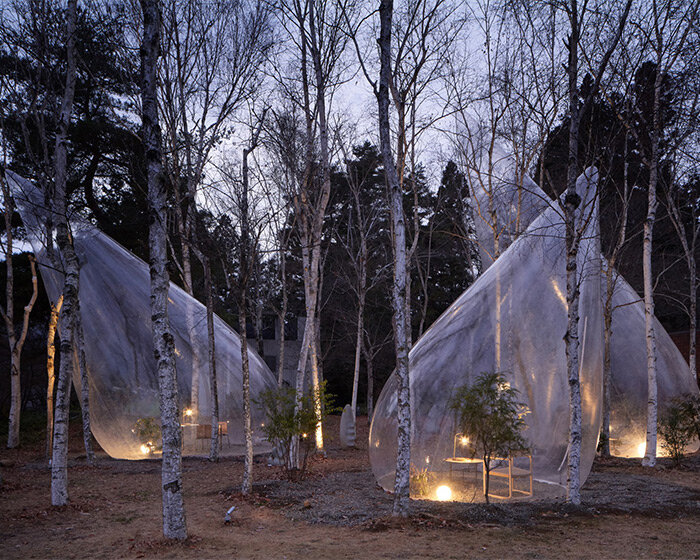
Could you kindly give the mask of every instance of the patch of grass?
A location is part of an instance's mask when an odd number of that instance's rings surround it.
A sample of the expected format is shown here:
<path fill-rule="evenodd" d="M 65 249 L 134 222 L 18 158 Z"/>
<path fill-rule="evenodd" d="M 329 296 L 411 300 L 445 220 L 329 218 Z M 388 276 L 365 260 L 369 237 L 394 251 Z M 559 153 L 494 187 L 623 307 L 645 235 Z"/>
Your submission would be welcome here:
<path fill-rule="evenodd" d="M 113 517 L 113 521 L 126 525 L 130 524 L 130 523 L 136 519 L 136 516 L 131 516 L 126 515 L 122 516 L 119 516 Z"/>
<path fill-rule="evenodd" d="M 45 411 L 40 412 L 35 410 L 31 410 L 22 412 L 20 420 L 20 445 L 33 445 L 45 441 L 46 435 L 46 416 Z M 6 445 L 9 426 L 9 421 L 7 415 L 0 416 L 0 434 L 2 445 Z"/>

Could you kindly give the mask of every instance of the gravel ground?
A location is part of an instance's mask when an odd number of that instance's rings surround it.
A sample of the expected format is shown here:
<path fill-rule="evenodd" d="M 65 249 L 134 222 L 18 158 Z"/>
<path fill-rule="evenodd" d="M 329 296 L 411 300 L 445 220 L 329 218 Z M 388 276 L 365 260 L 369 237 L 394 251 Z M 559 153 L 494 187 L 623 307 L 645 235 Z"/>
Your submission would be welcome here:
<path fill-rule="evenodd" d="M 597 462 L 582 491 L 583 505 L 579 508 L 572 507 L 561 498 L 529 499 L 506 503 L 443 503 L 425 500 L 411 500 L 411 512 L 414 519 L 458 525 L 493 523 L 507 526 L 533 523 L 542 518 L 574 515 L 593 516 L 604 513 L 637 514 L 659 517 L 682 516 L 686 514 L 696 514 L 700 509 L 700 456 L 695 455 L 686 459 L 685 466 L 681 470 L 671 469 L 663 459 L 655 471 L 645 474 L 637 459 L 614 459 Z M 285 515 L 295 520 L 344 526 L 380 526 L 391 515 L 392 495 L 382 490 L 376 483 L 370 469 L 366 468 L 348 472 L 331 472 L 327 474 L 317 474 L 300 483 L 290 483 L 279 479 L 256 484 L 256 493 L 283 509 Z M 683 475 L 683 482 L 678 482 L 679 475 Z"/>

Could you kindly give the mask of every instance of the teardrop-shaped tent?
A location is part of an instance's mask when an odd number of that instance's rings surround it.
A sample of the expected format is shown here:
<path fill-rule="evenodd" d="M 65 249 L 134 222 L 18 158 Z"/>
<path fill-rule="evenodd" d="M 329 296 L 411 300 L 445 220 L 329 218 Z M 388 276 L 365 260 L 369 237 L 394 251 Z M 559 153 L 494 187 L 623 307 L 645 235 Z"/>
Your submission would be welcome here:
<path fill-rule="evenodd" d="M 645 449 L 647 403 L 647 364 L 644 301 L 621 275 L 615 271 L 610 349 L 611 359 L 611 418 L 610 433 L 612 454 L 625 457 L 643 457 Z M 493 207 L 500 250 L 505 250 L 537 216 L 553 203 L 540 187 L 528 176 L 516 177 L 516 162 L 497 145 L 492 147 L 490 164 L 483 156 L 479 172 L 472 172 L 471 183 L 477 206 L 483 210 Z M 656 359 L 658 403 L 662 407 L 679 397 L 698 394 L 697 383 L 680 351 L 659 321 L 654 316 L 653 321 L 656 338 L 657 355 Z M 476 213 L 475 222 L 483 268 L 491 266 L 494 254 L 494 228 L 483 219 L 484 211 Z M 688 451 L 698 450 L 698 442 L 689 445 Z M 606 280 L 603 276 L 601 289 L 604 294 Z M 657 455 L 665 452 L 659 444 Z"/>
<path fill-rule="evenodd" d="M 150 425 L 159 425 L 158 384 L 152 341 L 150 314 L 150 285 L 148 265 L 90 224 L 76 217 L 71 224 L 75 249 L 80 261 L 80 301 L 90 393 L 91 428 L 97 441 L 110 456 L 127 460 L 149 457 L 158 444 L 145 445 Z M 211 394 L 208 370 L 206 309 L 201 304 L 171 282 L 169 292 L 169 317 L 175 341 L 176 362 L 182 421 L 184 454 L 203 454 L 208 452 L 211 432 Z M 222 454 L 240 454 L 244 443 L 241 356 L 239 335 L 219 318 L 215 316 L 215 329 L 219 415 Z M 7 178 L 39 265 L 49 298 L 54 304 L 60 296 L 63 285 L 60 255 L 48 256 L 46 225 L 49 214 L 40 191 L 33 183 L 7 171 Z M 262 390 L 275 386 L 274 376 L 261 358 L 249 347 L 251 394 L 253 398 Z M 259 427 L 264 420 L 261 411 L 253 406 L 253 427 Z M 76 367 L 75 383 L 79 386 L 80 380 Z M 260 430 L 254 438 L 262 444 Z"/>
<path fill-rule="evenodd" d="M 534 476 L 541 488 L 564 492 L 567 474 L 566 460 L 569 437 L 569 393 L 563 337 L 567 326 L 565 231 L 563 219 L 557 208 L 551 207 L 542 213 L 530 226 L 473 285 L 458 298 L 416 343 L 410 353 L 410 379 L 412 419 L 411 462 L 414 469 L 431 473 L 431 492 L 449 477 L 449 467 L 445 460 L 453 456 L 456 427 L 449 403 L 455 390 L 485 372 L 503 372 L 529 409 L 524 435 L 533 448 Z M 580 287 L 580 374 L 582 391 L 583 431 L 580 479 L 585 480 L 593 461 L 601 420 L 602 340 L 598 238 L 594 191 L 597 175 L 596 170 L 588 170 L 578 181 L 577 188 L 582 199 L 582 215 L 589 219 L 580 246 L 578 264 Z M 370 459 L 373 471 L 380 485 L 387 490 L 393 491 L 396 459 L 397 421 L 397 379 L 394 373 L 385 385 L 378 400 L 370 431 Z"/>

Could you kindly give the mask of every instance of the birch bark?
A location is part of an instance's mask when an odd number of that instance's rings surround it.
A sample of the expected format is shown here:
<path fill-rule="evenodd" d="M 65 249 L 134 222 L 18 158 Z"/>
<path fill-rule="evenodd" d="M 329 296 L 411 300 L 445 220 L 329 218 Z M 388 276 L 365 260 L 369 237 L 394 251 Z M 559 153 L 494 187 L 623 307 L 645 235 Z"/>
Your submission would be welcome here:
<path fill-rule="evenodd" d="M 389 93 L 392 79 L 391 60 L 391 40 L 393 5 L 393 0 L 381 0 L 379 9 L 380 21 L 380 77 L 376 95 L 378 103 L 378 114 L 381 152 L 389 189 L 392 230 L 392 245 L 394 256 L 394 279 L 392 289 L 392 299 L 394 320 L 396 361 L 396 371 L 398 379 L 398 444 L 393 511 L 393 516 L 408 516 L 410 482 L 410 438 L 411 430 L 409 364 L 408 358 L 409 346 L 409 329 L 406 305 L 407 275 L 405 218 L 399 178 L 391 149 L 391 135 L 389 115 Z"/>
<path fill-rule="evenodd" d="M 211 406 L 211 420 L 212 430 L 210 446 L 209 461 L 216 462 L 219 458 L 219 442 L 220 444 L 218 389 L 216 362 L 216 347 L 212 290 L 211 269 L 211 265 L 209 259 L 203 256 L 202 263 L 204 270 L 205 281 L 206 313 L 208 340 L 208 354 Z"/>
<path fill-rule="evenodd" d="M 656 338 L 654 326 L 654 304 L 652 266 L 651 262 L 653 241 L 653 230 L 658 202 L 657 196 L 659 153 L 659 133 L 662 125 L 660 111 L 662 81 L 663 75 L 660 57 L 657 63 L 654 87 L 653 114 L 653 124 L 650 136 L 651 150 L 649 165 L 649 184 L 647 202 L 647 213 L 643 231 L 643 277 L 647 366 L 648 397 L 647 408 L 646 449 L 641 465 L 652 467 L 656 464 L 658 398 L 658 391 L 656 365 Z M 661 53 L 661 36 L 658 34 L 659 47 L 657 52 Z"/>
<path fill-rule="evenodd" d="M 48 327 L 47 342 L 47 395 L 46 399 L 47 417 L 46 440 L 46 451 L 45 451 L 47 462 L 50 458 L 53 444 L 54 410 L 54 397 L 56 376 L 55 375 L 55 337 L 59 315 L 63 301 L 62 294 L 55 305 L 51 304 L 51 309 Z"/>
<path fill-rule="evenodd" d="M 151 316 L 154 351 L 158 374 L 163 452 L 162 459 L 162 489 L 163 533 L 166 538 L 184 540 L 187 536 L 182 486 L 181 441 L 180 420 L 173 337 L 170 328 L 168 316 L 168 297 L 169 279 L 167 270 L 166 207 L 166 192 L 162 164 L 161 140 L 158 115 L 156 67 L 159 54 L 161 26 L 161 17 L 158 0 L 142 0 L 144 31 L 141 49 L 143 142 L 145 147 L 148 183 L 151 298 Z"/>
<path fill-rule="evenodd" d="M 5 322 L 11 359 L 10 369 L 11 387 L 11 403 L 9 415 L 8 435 L 7 448 L 19 447 L 20 441 L 21 384 L 21 354 L 28 331 L 29 325 L 29 317 L 38 295 L 35 259 L 30 254 L 29 258 L 32 274 L 32 296 L 24 309 L 22 327 L 18 337 L 14 322 L 14 280 L 12 255 L 13 253 L 12 216 L 14 212 L 14 203 L 5 179 L 1 179 L 4 198 L 4 208 L 6 242 L 5 246 L 6 268 L 6 304 L 5 309 L 0 308 L 0 312 Z"/>
<path fill-rule="evenodd" d="M 64 300 L 61 319 L 64 334 L 60 343 L 60 364 L 56 395 L 51 473 L 51 501 L 53 506 L 62 506 L 68 502 L 67 471 L 68 431 L 70 391 L 73 373 L 73 359 L 75 318 L 78 311 L 79 277 L 79 263 L 70 237 L 67 215 L 66 184 L 67 180 L 67 137 L 75 91 L 76 75 L 75 35 L 77 12 L 77 0 L 69 0 L 67 8 L 67 68 L 66 81 L 55 141 L 54 160 L 54 196 L 53 205 L 57 244 L 64 261 Z"/>
<path fill-rule="evenodd" d="M 75 330 L 73 336 L 75 344 L 75 351 L 78 356 L 78 361 L 81 384 L 81 393 L 80 397 L 81 405 L 81 413 L 83 432 L 83 440 L 87 461 L 89 465 L 93 466 L 95 462 L 95 458 L 91 438 L 89 385 L 84 338 L 80 309 L 78 306 L 75 319 Z"/>

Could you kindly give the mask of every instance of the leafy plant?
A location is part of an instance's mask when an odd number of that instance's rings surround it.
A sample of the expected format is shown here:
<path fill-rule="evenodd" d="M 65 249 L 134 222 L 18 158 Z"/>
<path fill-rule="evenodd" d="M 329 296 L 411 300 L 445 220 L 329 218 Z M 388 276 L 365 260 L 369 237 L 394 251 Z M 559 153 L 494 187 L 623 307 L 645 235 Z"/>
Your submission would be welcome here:
<path fill-rule="evenodd" d="M 681 409 L 684 420 L 690 439 L 696 438 L 700 439 L 700 396 L 694 395 L 688 395 L 677 400 L 676 403 Z"/>
<path fill-rule="evenodd" d="M 429 492 L 431 484 L 431 475 L 427 468 L 419 469 L 415 465 L 411 465 L 410 470 L 410 486 L 411 494 L 417 497 L 425 497 Z"/>
<path fill-rule="evenodd" d="M 144 417 L 137 420 L 132 431 L 137 437 L 142 444 L 142 449 L 147 448 L 149 454 L 162 449 L 161 434 L 161 429 L 160 424 L 156 418 L 152 417 Z"/>
<path fill-rule="evenodd" d="M 501 373 L 483 373 L 471 384 L 458 388 L 450 403 L 450 407 L 456 412 L 456 429 L 469 437 L 474 447 L 475 454 L 479 455 L 483 461 L 485 482 L 484 489 L 485 501 L 489 503 L 489 476 L 492 469 L 492 460 L 497 457 L 507 457 L 514 453 L 527 451 L 528 445 L 521 433 L 525 425 L 524 416 L 529 412 L 526 406 L 518 401 L 518 391 L 512 388 Z"/>
<path fill-rule="evenodd" d="M 661 440 L 661 445 L 669 454 L 675 464 L 679 465 L 684 457 L 685 448 L 693 438 L 700 437 L 700 399 L 696 396 L 687 396 L 674 400 L 665 410 L 660 419 L 658 430 Z"/>
<path fill-rule="evenodd" d="M 274 388 L 262 392 L 254 402 L 261 407 L 267 418 L 262 430 L 269 442 L 282 451 L 284 473 L 290 481 L 301 481 L 306 475 L 309 456 L 315 446 L 314 434 L 318 423 L 323 421 L 326 415 L 337 410 L 332 403 L 332 396 L 327 393 L 324 381 L 317 391 L 311 391 L 300 396 L 298 407 L 296 390 L 290 387 Z M 294 456 L 294 445 L 298 442 L 298 468 Z M 319 416 L 316 412 L 315 402 L 319 402 L 321 411 Z"/>

